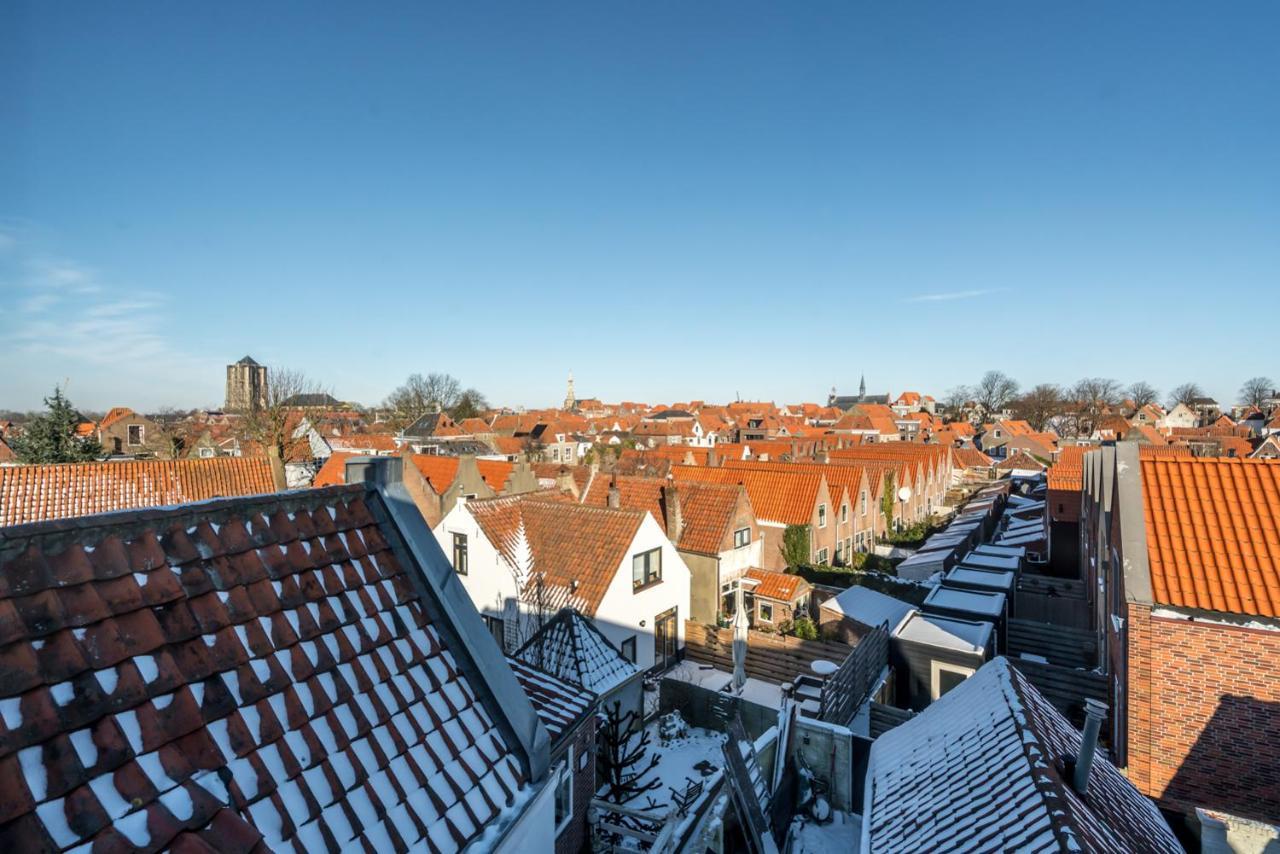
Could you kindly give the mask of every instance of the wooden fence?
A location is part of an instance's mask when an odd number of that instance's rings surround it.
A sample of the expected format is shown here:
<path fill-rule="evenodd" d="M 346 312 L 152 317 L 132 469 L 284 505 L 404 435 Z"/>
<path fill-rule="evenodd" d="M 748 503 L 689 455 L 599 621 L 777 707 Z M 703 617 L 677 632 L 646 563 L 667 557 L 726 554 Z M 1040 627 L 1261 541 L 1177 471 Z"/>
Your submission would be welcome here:
<path fill-rule="evenodd" d="M 1041 656 L 1053 664 L 1071 668 L 1092 668 L 1098 664 L 1098 654 L 1096 638 L 1093 632 L 1088 630 L 1021 619 L 1009 619 L 1007 626 L 1007 648 L 1009 657 L 1020 657 L 1023 652 Z"/>
<path fill-rule="evenodd" d="M 747 676 L 777 684 L 794 681 L 798 675 L 813 675 L 810 665 L 815 660 L 826 660 L 838 665 L 852 653 L 854 648 L 844 643 L 800 640 L 796 638 L 762 633 L 753 630 L 748 632 L 748 652 L 745 663 Z M 732 645 L 734 633 L 729 629 L 721 629 L 687 620 L 685 626 L 686 657 L 693 661 L 714 666 L 723 671 L 731 673 L 733 669 Z"/>
<path fill-rule="evenodd" d="M 1078 580 L 1053 577 L 1023 572 L 1018 581 L 1013 610 L 1017 618 L 1083 629 L 1088 629 L 1090 620 L 1089 605 L 1085 596 L 1085 584 Z"/>
<path fill-rule="evenodd" d="M 1089 670 L 1071 668 L 1012 657 L 1008 661 L 1032 683 L 1045 699 L 1077 727 L 1081 727 L 1084 722 L 1084 699 L 1089 698 L 1109 703 L 1108 679 L 1105 675 Z M 1104 734 L 1109 732 L 1110 712 L 1102 730 Z"/>
<path fill-rule="evenodd" d="M 865 699 L 888 664 L 889 636 L 887 626 L 882 625 L 862 636 L 858 644 L 840 666 L 839 670 L 824 681 L 822 686 L 820 720 L 844 726 L 849 725 L 859 707 Z"/>

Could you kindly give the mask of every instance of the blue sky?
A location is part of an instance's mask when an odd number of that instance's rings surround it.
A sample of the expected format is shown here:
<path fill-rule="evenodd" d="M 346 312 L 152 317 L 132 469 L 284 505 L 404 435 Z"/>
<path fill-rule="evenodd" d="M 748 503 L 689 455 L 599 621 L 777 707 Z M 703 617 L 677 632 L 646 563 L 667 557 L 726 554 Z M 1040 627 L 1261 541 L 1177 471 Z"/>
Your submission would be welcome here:
<path fill-rule="evenodd" d="M 390 4 L 3 3 L 0 16 L 0 406 L 31 407 L 58 381 L 82 407 L 218 404 L 227 363 L 247 353 L 268 364 L 302 368 L 343 398 L 375 403 L 411 371 L 447 370 L 502 404 L 546 405 L 559 400 L 570 368 L 581 392 L 609 399 L 819 399 L 833 385 L 936 392 L 1001 367 L 1026 384 L 1099 375 L 1169 387 L 1193 379 L 1224 400 L 1256 373 L 1280 378 L 1275 317 L 1280 264 L 1280 5 L 1270 2 L 1160 2 Z"/>

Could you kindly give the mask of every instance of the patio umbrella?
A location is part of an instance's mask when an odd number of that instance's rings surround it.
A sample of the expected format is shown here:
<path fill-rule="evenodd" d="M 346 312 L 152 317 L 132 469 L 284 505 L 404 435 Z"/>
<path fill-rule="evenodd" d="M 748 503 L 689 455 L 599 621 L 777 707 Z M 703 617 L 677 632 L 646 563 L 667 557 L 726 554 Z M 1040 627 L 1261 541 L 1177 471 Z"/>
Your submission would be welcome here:
<path fill-rule="evenodd" d="M 739 583 L 735 595 L 735 613 L 733 621 L 733 673 L 732 686 L 735 693 L 740 692 L 746 681 L 745 666 L 745 660 L 747 653 L 749 623 L 744 601 L 743 587 Z"/>

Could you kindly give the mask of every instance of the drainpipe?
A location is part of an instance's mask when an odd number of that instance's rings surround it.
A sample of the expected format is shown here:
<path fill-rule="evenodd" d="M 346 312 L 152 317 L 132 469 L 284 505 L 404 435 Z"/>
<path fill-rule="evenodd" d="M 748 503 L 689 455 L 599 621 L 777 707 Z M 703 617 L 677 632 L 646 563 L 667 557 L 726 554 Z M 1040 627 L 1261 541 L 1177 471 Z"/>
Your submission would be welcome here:
<path fill-rule="evenodd" d="M 1086 720 L 1079 753 L 1074 768 L 1072 786 L 1081 796 L 1087 793 L 1091 767 L 1096 751 L 1100 729 L 1108 709 L 1108 704 L 1094 699 L 1085 699 Z"/>

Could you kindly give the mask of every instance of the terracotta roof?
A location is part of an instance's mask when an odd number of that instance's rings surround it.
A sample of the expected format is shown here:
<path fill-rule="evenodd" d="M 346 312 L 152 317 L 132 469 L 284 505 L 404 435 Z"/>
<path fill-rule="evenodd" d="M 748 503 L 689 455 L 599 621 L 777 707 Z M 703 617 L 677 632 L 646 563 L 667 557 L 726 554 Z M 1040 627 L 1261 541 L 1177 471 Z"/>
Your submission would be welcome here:
<path fill-rule="evenodd" d="M 1022 469 L 1024 470 L 1029 469 L 1044 470 L 1045 466 L 1040 462 L 1025 452 L 1019 451 L 1019 452 L 997 463 L 996 468 L 1002 470 Z"/>
<path fill-rule="evenodd" d="M 313 479 L 312 486 L 318 488 L 345 484 L 345 470 L 346 462 L 349 458 L 360 455 L 353 452 L 344 452 L 334 451 L 320 468 Z"/>
<path fill-rule="evenodd" d="M 871 813 L 867 817 L 871 851 L 1018 851 L 1022 852 L 1107 851 L 1179 852 L 1183 850 L 1153 802 L 1142 795 L 1099 750 L 1092 763 L 1087 794 L 1081 797 L 1071 785 L 1061 758 L 1078 755 L 1081 735 L 1003 656 L 989 662 L 912 719 L 882 735 L 872 744 L 869 775 Z"/>
<path fill-rule="evenodd" d="M 451 641 L 453 633 L 421 599 L 390 542 L 400 539 L 373 512 L 376 495 L 354 486 L 127 514 L 99 520 L 46 523 L 0 531 L 0 851 L 98 851 L 405 850 L 412 847 L 462 848 L 494 824 L 515 819 L 525 782 L 519 758 L 495 723 L 496 709 L 475 673 L 475 662 Z"/>
<path fill-rule="evenodd" d="M 541 578 L 545 586 L 545 594 L 555 607 L 571 607 L 588 616 L 593 616 L 620 567 L 646 515 L 643 511 L 587 507 L 572 502 L 549 500 L 539 493 L 466 501 L 466 506 L 487 538 L 511 566 L 529 573 L 528 579 Z M 521 530 L 527 541 L 533 568 L 518 567 Z M 523 593 L 532 596 L 535 590 L 530 582 Z"/>
<path fill-rule="evenodd" d="M 822 474 L 805 471 L 780 470 L 774 467 L 740 468 L 685 466 L 672 466 L 671 472 L 677 482 L 695 482 L 729 484 L 741 483 L 745 486 L 758 519 L 785 524 L 809 524 L 815 511 L 824 481 Z"/>
<path fill-rule="evenodd" d="M 218 497 L 262 494 L 276 491 L 267 458 L 218 457 L 209 459 L 142 460 L 0 467 L 0 527 L 31 522 L 123 510 L 190 503 Z"/>
<path fill-rule="evenodd" d="M 507 661 L 532 704 L 535 712 L 546 728 L 553 743 L 557 741 L 579 723 L 590 711 L 596 699 L 595 694 L 582 686 L 555 675 L 543 671 L 519 659 L 508 656 Z"/>
<path fill-rule="evenodd" d="M 495 436 L 490 442 L 497 452 L 508 456 L 518 454 L 524 451 L 526 443 L 523 439 L 514 437 Z"/>
<path fill-rule="evenodd" d="M 716 484 L 685 482 L 675 488 L 681 511 L 682 531 L 677 548 L 683 551 L 714 555 L 720 552 L 731 533 L 730 529 L 739 501 L 746 499 L 744 488 L 736 484 Z M 606 508 L 611 483 L 617 483 L 621 508 L 649 511 L 666 533 L 666 504 L 663 491 L 668 481 L 663 478 L 597 474 L 581 497 L 581 504 Z"/>
<path fill-rule="evenodd" d="M 335 436 L 327 440 L 334 451 L 346 451 L 372 453 L 381 453 L 396 452 L 398 448 L 393 437 L 388 434 L 352 434 L 339 437 Z"/>
<path fill-rule="evenodd" d="M 1280 461 L 1213 458 L 1153 459 L 1140 459 L 1151 579 L 1155 602 L 1177 606 L 1268 617 L 1280 617 Z"/>
<path fill-rule="evenodd" d="M 570 465 L 551 462 L 553 463 L 534 463 L 530 465 L 539 481 L 554 481 L 559 477 L 562 470 L 567 471 L 573 479 L 580 493 L 585 490 L 592 476 L 591 467 L 584 465 Z"/>
<path fill-rule="evenodd" d="M 990 457 L 975 448 L 964 447 L 953 449 L 953 458 L 958 467 L 967 468 L 990 468 L 994 462 Z"/>
<path fill-rule="evenodd" d="M 746 577 L 759 583 L 750 591 L 754 596 L 787 603 L 792 603 L 811 588 L 810 584 L 804 579 L 796 575 L 762 569 L 753 567 L 747 570 Z"/>
<path fill-rule="evenodd" d="M 412 454 L 411 461 L 437 494 L 445 492 L 456 479 L 459 463 L 459 457 L 423 454 Z M 496 492 L 501 492 L 514 467 L 512 462 L 476 459 L 475 463 L 483 481 L 488 487 Z"/>
<path fill-rule="evenodd" d="M 135 416 L 135 412 L 131 409 L 127 407 L 113 407 L 101 420 L 97 426 L 97 430 L 105 430 L 118 421 Z"/>

